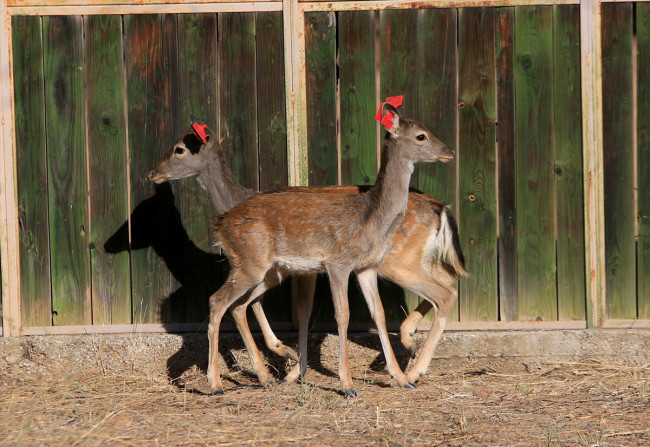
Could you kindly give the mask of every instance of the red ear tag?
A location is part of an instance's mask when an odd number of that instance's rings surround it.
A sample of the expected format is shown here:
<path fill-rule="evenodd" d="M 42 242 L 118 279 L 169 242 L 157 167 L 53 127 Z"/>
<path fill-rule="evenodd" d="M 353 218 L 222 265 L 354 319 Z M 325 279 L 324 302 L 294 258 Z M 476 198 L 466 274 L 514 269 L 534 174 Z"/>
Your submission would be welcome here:
<path fill-rule="evenodd" d="M 390 103 L 393 107 L 397 108 L 402 105 L 403 101 L 403 95 L 398 96 L 387 97 L 385 102 L 381 103 L 375 118 L 376 120 L 381 122 L 384 127 L 389 130 L 392 128 L 394 115 L 393 113 L 388 114 L 382 118 L 381 115 L 382 108 L 385 103 Z"/>
<path fill-rule="evenodd" d="M 200 123 L 195 121 L 192 125 L 194 132 L 195 136 L 199 139 L 204 143 L 208 142 L 207 141 L 207 136 L 205 132 L 205 128 L 208 126 L 204 123 Z"/>

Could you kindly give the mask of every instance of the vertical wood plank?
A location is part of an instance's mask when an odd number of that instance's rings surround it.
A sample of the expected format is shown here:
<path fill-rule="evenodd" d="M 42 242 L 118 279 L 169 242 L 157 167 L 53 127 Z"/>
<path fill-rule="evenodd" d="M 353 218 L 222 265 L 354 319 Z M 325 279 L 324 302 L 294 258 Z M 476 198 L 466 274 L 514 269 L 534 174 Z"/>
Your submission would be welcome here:
<path fill-rule="evenodd" d="M 457 9 L 422 9 L 417 12 L 417 28 L 418 32 L 416 61 L 417 109 L 413 117 L 422 122 L 437 137 L 451 147 L 456 149 L 458 97 L 457 80 Z M 416 188 L 451 205 L 455 213 L 457 209 L 457 181 L 456 177 L 457 159 L 445 164 L 433 163 L 420 164 L 417 168 L 417 181 Z M 449 320 L 454 321 L 458 319 L 458 302 L 450 313 Z M 406 292 L 407 303 L 411 302 L 411 292 Z M 431 313 L 426 317 L 431 318 L 433 314 Z M 412 110 L 409 106 L 405 110 Z"/>
<path fill-rule="evenodd" d="M 270 190 L 288 186 L 287 140 L 285 99 L 283 32 L 282 12 L 272 12 L 270 13 L 255 13 L 257 106 L 257 117 L 259 129 L 259 160 L 260 190 Z M 281 285 L 266 292 L 264 296 L 264 305 L 267 317 L 271 321 L 292 322 L 291 299 L 291 281 L 285 281 Z"/>
<path fill-rule="evenodd" d="M 232 142 L 231 151 L 227 151 L 226 155 L 234 175 L 240 183 L 250 188 L 259 189 L 258 147 L 257 143 L 258 129 L 256 111 L 257 107 L 255 32 L 255 13 L 225 13 L 219 15 L 219 117 L 221 125 L 221 135 L 230 138 Z"/>
<path fill-rule="evenodd" d="M 552 47 L 552 7 L 516 7 L 515 12 L 515 52 L 514 56 L 515 110 L 516 177 L 518 288 L 518 312 L 520 320 L 555 320 L 557 316 L 556 281 L 554 226 L 554 159 L 552 135 L 553 130 Z"/>
<path fill-rule="evenodd" d="M 83 22 L 80 16 L 44 16 L 44 59 L 48 160 L 48 169 L 53 321 L 54 325 L 91 324 L 90 265 L 88 218 L 86 153 L 84 117 L 83 58 Z"/>
<path fill-rule="evenodd" d="M 191 114 L 207 121 L 208 125 L 214 130 L 218 130 L 217 59 L 218 55 L 217 38 L 217 16 L 213 14 L 178 14 L 177 39 L 178 56 L 175 69 L 178 74 L 177 88 L 173 90 L 173 96 L 178 99 L 178 105 L 174 108 L 180 112 L 176 115 L 179 129 L 189 129 Z M 218 263 L 191 262 L 179 275 L 186 279 L 177 278 L 182 286 L 176 292 L 177 299 L 182 304 L 183 314 L 175 317 L 182 322 L 203 322 L 208 316 L 208 297 L 217 290 L 222 278 L 221 268 L 228 263 Z M 192 177 L 181 181 L 176 201 L 182 216 L 182 221 L 190 242 L 205 254 L 211 253 L 210 227 L 212 219 L 212 210 L 206 195 Z"/>
<path fill-rule="evenodd" d="M 89 160 L 92 284 L 93 324 L 131 323 L 131 311 L 129 257 L 128 252 L 110 254 L 105 251 L 104 243 L 128 217 L 127 197 L 126 132 L 124 110 L 124 92 L 122 54 L 122 25 L 120 16 L 87 16 L 85 20 L 85 65 L 88 111 L 88 152 Z"/>
<path fill-rule="evenodd" d="M 340 127 L 341 150 L 341 184 L 374 184 L 377 172 L 377 160 L 376 123 L 374 119 L 376 112 L 375 84 L 374 11 L 339 12 L 338 34 L 339 45 Z"/>
<path fill-rule="evenodd" d="M 257 80 L 257 117 L 259 130 L 260 190 L 266 190 L 275 189 L 287 186 L 288 178 L 286 114 L 285 109 L 283 34 L 282 12 L 271 12 L 269 13 L 256 13 L 255 19 Z"/>
<path fill-rule="evenodd" d="M 498 119 L 497 136 L 498 158 L 498 191 L 499 219 L 498 255 L 499 283 L 499 300 L 500 320 L 505 321 L 516 321 L 518 317 L 517 257 L 516 247 L 516 206 L 515 169 L 516 152 L 514 132 L 515 122 L 515 109 L 514 105 L 515 97 L 513 74 L 514 66 L 514 8 L 508 7 L 497 9 L 497 101 Z"/>
<path fill-rule="evenodd" d="M 166 57 L 168 38 L 163 37 L 168 33 L 175 33 L 175 17 L 168 15 L 129 15 L 124 17 L 129 140 L 131 214 L 128 222 L 131 232 L 131 243 L 124 248 L 124 242 L 128 240 L 128 226 L 124 225 L 112 236 L 113 250 L 130 249 L 134 323 L 148 323 L 167 322 L 173 317 L 166 311 L 168 298 L 171 292 L 172 278 L 168 265 L 182 260 L 171 259 L 174 245 L 182 236 L 173 232 L 175 227 L 173 216 L 178 214 L 173 201 L 173 195 L 160 192 L 147 178 L 147 172 L 159 159 L 164 150 L 172 144 L 180 132 L 175 129 L 173 111 L 171 105 L 171 80 Z"/>
<path fill-rule="evenodd" d="M 495 154 L 495 123 L 496 111 L 495 84 L 495 13 L 493 8 L 463 8 L 459 14 L 459 143 L 457 163 L 459 163 L 459 187 L 460 197 L 458 209 L 461 244 L 465 255 L 466 267 L 473 275 L 460 281 L 460 321 L 496 320 L 498 315 L 497 292 Z"/>
<path fill-rule="evenodd" d="M 380 45 L 379 60 L 380 84 L 379 89 L 380 95 L 379 102 L 383 101 L 386 97 L 404 95 L 404 116 L 415 119 L 422 120 L 417 116 L 420 95 L 427 94 L 418 90 L 417 44 L 418 40 L 418 12 L 414 10 L 386 10 L 379 12 L 380 24 Z M 418 184 L 418 172 L 419 166 L 416 166 L 411 178 L 411 185 L 415 188 Z M 380 135 L 384 134 L 385 128 L 380 127 Z"/>
<path fill-rule="evenodd" d="M 554 6 L 553 15 L 554 44 L 553 56 L 555 168 L 557 235 L 557 294 L 558 320 L 582 320 L 586 318 L 584 224 L 583 182 L 582 173 L 581 103 L 580 48 L 579 44 L 580 28 L 579 7 L 576 5 Z"/>
<path fill-rule="evenodd" d="M 306 13 L 306 70 L 308 113 L 308 127 L 309 185 L 334 185 L 338 183 L 337 121 L 336 102 L 336 89 L 337 85 L 336 72 L 336 34 L 337 30 L 336 13 L 332 12 L 325 13 Z"/>
<path fill-rule="evenodd" d="M 42 22 L 41 17 L 13 16 L 12 22 L 14 94 L 15 104 L 15 132 L 18 212 L 19 222 L 20 278 L 22 326 L 49 326 L 52 322 L 48 221 L 48 188 L 46 156 L 42 32 Z"/>
<path fill-rule="evenodd" d="M 606 287 L 608 318 L 636 318 L 636 270 L 634 230 L 633 155 L 633 102 L 632 49 L 633 27 L 632 4 L 602 4 L 603 92 L 603 124 L 605 215 Z"/>
<path fill-rule="evenodd" d="M 375 81 L 374 11 L 339 12 L 338 32 L 339 54 L 340 121 L 341 180 L 342 184 L 374 184 L 377 172 L 377 143 L 375 117 L 376 112 Z M 356 281 L 351 279 L 349 293 L 351 321 L 364 322 L 370 321 L 370 316 Z"/>
<path fill-rule="evenodd" d="M 637 60 L 637 154 L 637 186 L 638 232 L 637 255 L 637 283 L 638 317 L 648 319 L 650 315 L 650 266 L 650 178 L 648 174 L 650 170 L 650 3 L 637 3 L 636 8 L 637 47 L 638 51 Z"/>

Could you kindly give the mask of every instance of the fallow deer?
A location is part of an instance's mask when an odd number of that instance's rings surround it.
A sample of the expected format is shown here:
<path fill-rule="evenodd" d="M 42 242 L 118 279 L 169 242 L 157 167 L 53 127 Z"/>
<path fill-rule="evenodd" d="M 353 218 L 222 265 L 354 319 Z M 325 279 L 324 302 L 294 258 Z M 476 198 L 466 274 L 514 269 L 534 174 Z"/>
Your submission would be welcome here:
<path fill-rule="evenodd" d="M 435 304 L 437 308 L 436 317 L 420 355 L 408 376 L 409 382 L 414 382 L 426 371 L 445 325 L 446 317 L 456 298 L 456 292 L 453 286 L 460 276 L 466 274 L 454 218 L 444 204 L 421 193 L 411 192 L 408 196 L 406 215 L 393 238 L 394 244 L 387 257 L 379 266 L 380 275 L 422 296 L 426 299 L 401 325 L 401 341 L 409 349 L 413 349 L 413 334 L 420 319 Z M 216 214 L 221 214 L 256 193 L 236 182 L 227 165 L 218 140 L 212 131 L 206 127 L 207 137 L 205 143 L 199 141 L 192 129 L 183 135 L 149 174 L 149 178 L 156 183 L 197 175 L 197 180 L 208 194 Z M 304 274 L 297 277 L 298 294 L 297 309 L 299 328 L 299 362 L 286 377 L 288 381 L 294 380 L 306 371 L 306 345 L 308 321 L 313 299 L 315 275 Z M 259 301 L 254 301 L 253 307 L 269 348 L 281 355 L 296 358 L 295 353 L 279 341 L 270 328 Z M 296 188 L 292 190 L 317 194 L 359 194 L 361 188 L 353 186 Z M 245 306 L 235 306 L 232 310 L 238 327 L 247 346 L 255 346 L 246 321 Z M 258 376 L 263 383 L 269 376 L 262 362 L 257 368 Z"/>

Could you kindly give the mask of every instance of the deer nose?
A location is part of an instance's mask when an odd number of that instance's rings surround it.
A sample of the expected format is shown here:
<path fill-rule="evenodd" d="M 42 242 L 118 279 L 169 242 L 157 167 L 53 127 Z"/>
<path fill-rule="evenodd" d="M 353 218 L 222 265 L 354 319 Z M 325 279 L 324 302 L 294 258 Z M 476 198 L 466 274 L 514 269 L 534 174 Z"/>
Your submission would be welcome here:
<path fill-rule="evenodd" d="M 156 175 L 157 173 L 156 169 L 151 169 L 148 174 L 148 179 L 151 181 L 153 181 L 153 179 Z"/>

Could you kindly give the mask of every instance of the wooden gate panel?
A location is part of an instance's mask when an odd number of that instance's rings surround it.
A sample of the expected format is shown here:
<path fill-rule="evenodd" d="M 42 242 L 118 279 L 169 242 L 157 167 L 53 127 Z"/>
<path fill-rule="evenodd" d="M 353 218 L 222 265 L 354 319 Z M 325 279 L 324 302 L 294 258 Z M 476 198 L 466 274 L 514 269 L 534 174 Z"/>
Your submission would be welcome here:
<path fill-rule="evenodd" d="M 20 231 L 19 241 L 20 253 L 20 279 L 22 318 L 22 325 L 50 325 L 52 321 L 49 256 L 50 252 L 48 229 L 48 190 L 46 156 L 44 91 L 42 43 L 42 19 L 38 17 L 15 16 L 12 20 L 12 24 L 15 113 L 16 161 L 18 196 L 18 211 Z"/>
<path fill-rule="evenodd" d="M 557 316 L 554 226 L 554 160 L 553 143 L 552 34 L 552 7 L 520 7 L 515 10 L 514 60 L 515 106 L 516 182 L 518 285 L 518 319 L 523 320 L 555 320 Z"/>
<path fill-rule="evenodd" d="M 517 242 L 516 233 L 516 205 L 515 164 L 516 158 L 515 135 L 515 115 L 514 66 L 514 7 L 497 9 L 496 41 L 497 101 L 498 118 L 497 123 L 497 155 L 498 159 L 497 198 L 499 208 L 498 257 L 499 309 L 501 320 L 516 321 L 518 316 L 517 258 L 516 253 Z"/>
<path fill-rule="evenodd" d="M 579 41 L 580 33 L 579 8 L 576 4 L 562 7 L 553 7 L 553 50 L 554 128 L 555 160 L 555 191 L 557 227 L 556 231 L 557 292 L 558 320 L 580 320 L 585 318 L 585 282 L 584 215 L 582 169 L 581 106 L 580 50 Z"/>
<path fill-rule="evenodd" d="M 126 148 L 122 47 L 122 35 L 121 16 L 90 16 L 85 18 L 85 62 L 88 111 L 88 139 L 90 212 L 93 322 L 99 324 L 131 323 L 131 309 L 129 256 L 126 252 L 114 254 L 107 253 L 103 244 L 128 217 L 127 196 Z"/>
<path fill-rule="evenodd" d="M 83 17 L 52 16 L 43 18 L 43 25 L 46 123 L 49 210 L 50 262 L 52 281 L 52 291 L 53 325 L 91 324 L 90 256 L 89 247 L 86 152 L 83 55 L 82 37 L 83 33 Z"/>
<path fill-rule="evenodd" d="M 495 84 L 495 10 L 491 8 L 463 8 L 459 13 L 458 58 L 459 62 L 459 142 L 457 162 L 460 166 L 458 211 L 461 243 L 465 255 L 467 268 L 473 275 L 460 281 L 459 303 L 461 321 L 498 320 L 497 283 L 496 234 L 495 133 L 496 111 Z"/>
<path fill-rule="evenodd" d="M 636 9 L 637 50 L 638 48 L 637 61 L 637 170 L 638 241 L 637 246 L 637 283 L 638 317 L 646 319 L 650 318 L 650 258 L 650 174 L 650 121 L 650 3 L 636 3 Z"/>
<path fill-rule="evenodd" d="M 633 6 L 630 2 L 623 4 L 602 4 L 603 106 L 604 187 L 605 201 L 605 232 L 607 309 L 609 318 L 636 318 L 635 229 L 634 221 L 633 106 L 632 44 L 633 34 Z"/>

